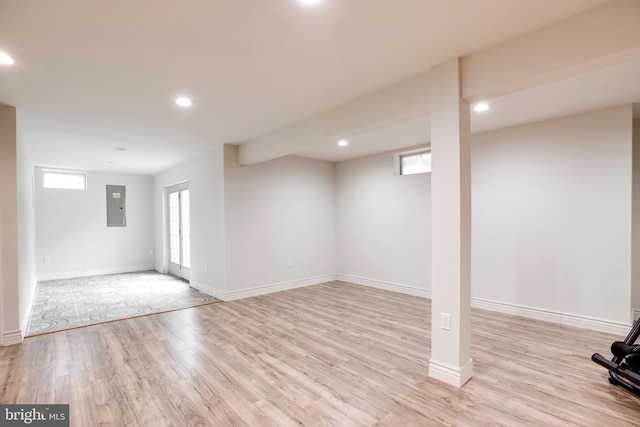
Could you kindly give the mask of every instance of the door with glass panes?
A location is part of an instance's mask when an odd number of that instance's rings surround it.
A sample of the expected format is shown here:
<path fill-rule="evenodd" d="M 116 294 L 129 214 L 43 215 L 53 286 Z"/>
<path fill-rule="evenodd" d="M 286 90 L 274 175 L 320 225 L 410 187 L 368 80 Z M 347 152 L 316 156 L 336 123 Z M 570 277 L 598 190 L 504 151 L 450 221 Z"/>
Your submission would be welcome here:
<path fill-rule="evenodd" d="M 189 188 L 188 181 L 168 188 L 168 215 L 169 225 L 168 229 L 169 235 L 169 272 L 174 275 L 189 280 L 190 264 L 190 251 Z"/>

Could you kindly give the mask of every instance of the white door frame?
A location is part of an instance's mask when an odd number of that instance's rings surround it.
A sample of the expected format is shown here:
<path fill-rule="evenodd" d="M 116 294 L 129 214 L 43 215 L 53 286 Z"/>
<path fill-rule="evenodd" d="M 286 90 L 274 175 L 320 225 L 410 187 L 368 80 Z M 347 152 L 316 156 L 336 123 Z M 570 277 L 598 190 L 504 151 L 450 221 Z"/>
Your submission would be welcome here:
<path fill-rule="evenodd" d="M 167 223 L 166 234 L 167 244 L 165 260 L 169 273 L 176 276 L 189 280 L 190 278 L 190 260 L 184 260 L 185 248 L 183 248 L 185 231 L 188 237 L 190 234 L 190 218 L 187 218 L 186 225 L 182 216 L 184 213 L 182 199 L 184 192 L 189 190 L 189 182 L 185 181 L 166 188 L 166 201 Z M 178 205 L 177 212 L 178 216 L 177 223 L 173 225 L 178 227 L 178 235 L 177 237 L 179 262 L 172 261 L 172 228 L 171 195 L 176 193 L 178 200 Z M 190 247 L 185 250 L 190 254 Z M 190 238 L 187 239 L 190 244 Z"/>

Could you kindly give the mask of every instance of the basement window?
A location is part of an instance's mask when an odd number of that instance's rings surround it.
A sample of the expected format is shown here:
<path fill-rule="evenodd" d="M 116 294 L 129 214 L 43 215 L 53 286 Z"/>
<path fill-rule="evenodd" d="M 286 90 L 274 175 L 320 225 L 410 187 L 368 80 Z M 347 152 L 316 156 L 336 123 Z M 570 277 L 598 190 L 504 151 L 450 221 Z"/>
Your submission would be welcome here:
<path fill-rule="evenodd" d="M 63 189 L 86 190 L 86 173 L 81 171 L 57 170 L 42 170 L 42 182 L 44 188 Z"/>
<path fill-rule="evenodd" d="M 416 152 L 404 153 L 399 155 L 399 175 L 407 175 L 423 173 L 431 173 L 431 153 L 429 149 Z"/>

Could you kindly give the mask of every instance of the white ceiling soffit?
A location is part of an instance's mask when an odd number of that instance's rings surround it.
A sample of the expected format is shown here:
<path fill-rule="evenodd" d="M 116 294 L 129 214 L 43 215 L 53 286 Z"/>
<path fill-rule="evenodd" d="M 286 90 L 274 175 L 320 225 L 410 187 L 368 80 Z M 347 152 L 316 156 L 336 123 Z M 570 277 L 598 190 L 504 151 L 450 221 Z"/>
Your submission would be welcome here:
<path fill-rule="evenodd" d="M 419 76 L 357 99 L 341 106 L 289 126 L 241 145 L 240 150 L 240 163 L 244 162 L 243 156 L 249 148 L 252 158 L 267 159 L 298 152 L 301 147 L 311 147 L 334 143 L 339 139 L 347 139 L 363 133 L 369 133 L 378 129 L 382 130 L 429 114 L 429 91 L 428 72 Z"/>
<path fill-rule="evenodd" d="M 484 114 L 472 113 L 472 132 L 476 133 L 590 111 L 626 104 L 640 103 L 640 58 L 635 60 L 619 64 L 548 84 L 490 100 L 491 110 Z"/>
<path fill-rule="evenodd" d="M 296 153 L 300 156 L 333 162 L 343 161 L 374 154 L 396 150 L 401 150 L 407 147 L 425 144 L 430 141 L 430 122 L 428 114 L 413 119 L 381 128 L 354 134 L 346 139 L 349 145 L 345 147 L 338 146 L 337 141 L 333 139 L 311 149 Z"/>
<path fill-rule="evenodd" d="M 145 1 L 30 0 L 26 1 L 0 1 L 0 48 L 16 58 L 16 66 L 0 68 L 0 102 L 17 107 L 21 137 L 31 148 L 33 160 L 42 165 L 152 174 L 221 144 L 249 141 L 417 75 L 450 58 L 474 52 L 606 3 L 606 0 L 429 0 L 327 0 L 313 7 L 305 7 L 296 0 L 277 0 Z M 172 102 L 180 94 L 193 96 L 194 106 L 189 110 L 179 110 Z"/>
<path fill-rule="evenodd" d="M 621 1 L 594 9 L 566 20 L 472 54 L 462 59 L 464 95 L 470 101 L 477 100 L 480 93 L 500 95 L 494 99 L 478 98 L 493 102 L 492 111 L 472 116 L 472 132 L 478 132 L 606 107 L 640 101 L 638 78 L 638 62 L 640 55 L 640 2 Z M 307 120 L 306 127 L 311 129 L 315 124 L 324 131 L 322 145 L 313 133 L 300 132 L 297 141 L 287 139 L 297 125 L 282 129 L 266 137 L 240 145 L 240 161 L 246 164 L 267 160 L 273 156 L 297 153 L 301 155 L 337 161 L 354 157 L 354 153 L 362 154 L 370 144 L 372 153 L 380 151 L 382 135 L 387 133 L 384 129 L 377 133 L 355 125 L 348 131 L 322 124 L 321 118 L 332 113 L 328 112 Z M 397 134 L 388 144 L 389 149 L 414 144 L 418 139 L 429 140 L 428 132 L 420 137 L 410 132 L 417 130 L 414 122 L 404 124 L 396 120 L 392 124 Z M 384 99 L 392 96 L 394 90 L 403 90 L 400 84 L 368 96 L 368 102 L 379 102 L 384 105 Z M 348 136 L 353 142 L 349 149 L 336 150 L 335 142 Z M 350 102 L 355 112 L 361 100 Z M 387 110 L 389 118 L 396 107 Z M 421 126 L 420 131 L 428 130 L 428 126 Z M 428 88 L 428 72 L 424 78 Z M 599 22 L 599 26 L 594 28 L 593 22 Z"/>
<path fill-rule="evenodd" d="M 481 113 L 471 112 L 471 133 L 478 133 L 550 119 L 625 104 L 635 103 L 634 116 L 640 119 L 640 59 L 638 59 L 541 86 L 488 100 L 491 110 Z M 338 147 L 336 137 L 297 153 L 297 155 L 334 162 L 348 160 L 359 157 L 428 143 L 430 139 L 430 121 L 427 113 L 422 116 L 377 129 L 354 132 L 348 139 L 349 147 Z"/>

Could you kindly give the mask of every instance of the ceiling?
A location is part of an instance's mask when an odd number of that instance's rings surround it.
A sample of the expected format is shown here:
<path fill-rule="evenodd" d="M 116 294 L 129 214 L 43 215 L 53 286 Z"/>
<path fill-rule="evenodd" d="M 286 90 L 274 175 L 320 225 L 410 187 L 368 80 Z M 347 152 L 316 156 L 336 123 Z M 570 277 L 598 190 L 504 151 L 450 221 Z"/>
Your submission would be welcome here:
<path fill-rule="evenodd" d="M 489 100 L 490 111 L 479 113 L 471 111 L 471 133 L 478 133 L 590 111 L 627 104 L 634 104 L 634 118 L 640 118 L 640 58 L 590 72 Z M 334 162 L 347 160 L 377 153 L 409 147 L 423 145 L 429 142 L 430 128 L 430 116 L 426 114 L 419 117 L 379 129 L 358 133 L 349 137 L 349 147 L 340 147 L 332 140 L 299 153 L 301 156 Z"/>
<path fill-rule="evenodd" d="M 15 66 L 0 66 L 0 103 L 17 107 L 20 137 L 26 142 L 37 165 L 144 174 L 154 174 L 224 143 L 239 144 L 273 132 L 428 71 L 433 66 L 451 58 L 468 54 L 564 19 L 607 2 L 603 0 L 362 0 L 326 0 L 314 6 L 304 6 L 296 0 L 143 0 L 132 2 L 113 0 L 28 0 L 0 0 L 0 50 L 13 55 Z M 472 117 L 472 129 L 477 132 L 597 108 L 640 101 L 640 59 L 491 100 L 492 109 L 486 115 Z M 408 120 L 354 135 L 346 151 L 329 144 L 308 149 L 301 144 L 301 155 L 334 161 L 425 143 L 429 130 L 428 117 L 413 117 Z M 194 106 L 183 110 L 173 103 L 176 96 L 184 94 L 193 98 Z"/>

